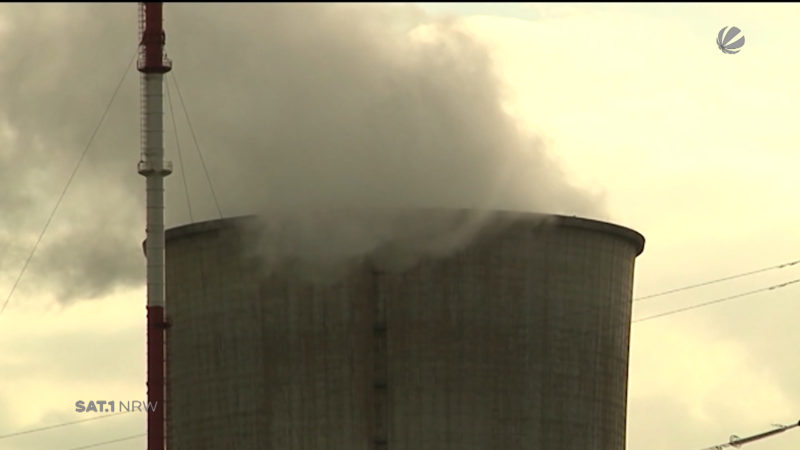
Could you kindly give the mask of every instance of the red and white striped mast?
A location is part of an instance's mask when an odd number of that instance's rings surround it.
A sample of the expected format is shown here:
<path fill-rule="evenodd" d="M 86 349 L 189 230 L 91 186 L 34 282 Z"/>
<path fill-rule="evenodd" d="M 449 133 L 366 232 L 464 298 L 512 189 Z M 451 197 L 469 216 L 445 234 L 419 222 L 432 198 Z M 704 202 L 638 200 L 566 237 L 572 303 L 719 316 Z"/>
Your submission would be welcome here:
<path fill-rule="evenodd" d="M 142 109 L 141 114 L 141 156 L 137 172 L 146 177 L 146 233 L 145 252 L 147 265 L 147 377 L 148 415 L 147 450 L 163 450 L 165 446 L 165 330 L 167 325 L 165 319 L 165 242 L 164 219 L 164 178 L 172 172 L 171 163 L 164 161 L 163 112 L 163 75 L 171 69 L 171 63 L 164 53 L 165 35 L 162 24 L 162 3 L 139 3 L 139 55 L 137 67 L 141 74 Z"/>

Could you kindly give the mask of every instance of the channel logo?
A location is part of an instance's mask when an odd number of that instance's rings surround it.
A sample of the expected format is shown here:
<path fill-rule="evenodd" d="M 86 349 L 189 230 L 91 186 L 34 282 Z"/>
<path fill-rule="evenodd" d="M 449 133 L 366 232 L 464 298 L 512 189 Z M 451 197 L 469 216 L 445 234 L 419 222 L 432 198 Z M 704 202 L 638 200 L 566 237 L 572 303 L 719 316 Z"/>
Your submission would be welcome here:
<path fill-rule="evenodd" d="M 743 35 L 735 41 L 731 42 L 734 38 L 738 36 L 741 30 L 734 26 L 729 29 L 726 26 L 719 31 L 717 39 L 717 45 L 720 50 L 721 51 L 726 54 L 734 54 L 738 53 L 745 43 L 745 38 Z"/>
<path fill-rule="evenodd" d="M 113 413 L 118 412 L 144 411 L 145 412 L 150 411 L 155 412 L 157 406 L 157 402 L 151 403 L 147 401 L 137 401 L 91 400 L 87 402 L 80 400 L 75 402 L 75 410 L 77 413 L 96 412 L 102 413 L 107 412 Z"/>

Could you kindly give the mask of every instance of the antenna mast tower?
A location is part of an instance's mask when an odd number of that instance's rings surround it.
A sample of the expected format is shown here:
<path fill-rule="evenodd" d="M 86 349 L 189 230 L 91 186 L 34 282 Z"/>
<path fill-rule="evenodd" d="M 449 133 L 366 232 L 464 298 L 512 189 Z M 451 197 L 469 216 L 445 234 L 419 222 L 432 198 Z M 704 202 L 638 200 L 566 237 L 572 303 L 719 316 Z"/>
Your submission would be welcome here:
<path fill-rule="evenodd" d="M 147 361 L 148 429 L 147 450 L 164 450 L 165 444 L 165 338 L 167 324 L 165 320 L 165 267 L 164 202 L 164 178 L 172 172 L 171 163 L 164 161 L 163 132 L 163 75 L 171 69 L 171 62 L 164 53 L 165 35 L 162 24 L 162 3 L 147 2 L 139 4 L 139 53 L 137 67 L 141 74 L 141 154 L 137 172 L 146 178 L 146 232 L 145 251 L 147 270 Z"/>

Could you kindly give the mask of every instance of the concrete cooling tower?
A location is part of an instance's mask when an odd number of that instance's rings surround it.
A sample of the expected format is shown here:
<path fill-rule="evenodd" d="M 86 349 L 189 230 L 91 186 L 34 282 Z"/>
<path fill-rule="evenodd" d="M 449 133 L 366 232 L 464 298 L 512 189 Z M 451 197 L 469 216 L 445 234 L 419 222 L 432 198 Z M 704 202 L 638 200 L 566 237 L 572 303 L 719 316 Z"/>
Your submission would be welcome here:
<path fill-rule="evenodd" d="M 316 284 L 264 270 L 253 257 L 254 219 L 247 217 L 199 223 L 167 230 L 166 311 L 171 325 L 167 333 L 167 440 L 170 450 L 234 449 L 271 450 L 531 450 L 624 450 L 625 442 L 628 360 L 634 259 L 643 251 L 644 237 L 628 228 L 582 218 L 497 212 L 489 225 L 463 248 L 444 257 L 426 258 L 402 270 L 384 271 L 372 258 L 365 258 L 335 282 Z M 421 222 L 430 213 L 419 212 Z"/>

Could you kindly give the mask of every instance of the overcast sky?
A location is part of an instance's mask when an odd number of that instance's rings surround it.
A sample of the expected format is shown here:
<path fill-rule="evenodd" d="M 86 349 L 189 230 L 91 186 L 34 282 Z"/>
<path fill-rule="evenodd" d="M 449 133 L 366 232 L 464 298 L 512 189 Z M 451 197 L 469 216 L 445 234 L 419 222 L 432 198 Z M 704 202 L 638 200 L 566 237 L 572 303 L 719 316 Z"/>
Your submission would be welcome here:
<path fill-rule="evenodd" d="M 625 225 L 643 233 L 648 241 L 636 267 L 635 297 L 798 259 L 799 128 L 795 124 L 800 95 L 800 64 L 791 56 L 800 37 L 791 30 L 800 17 L 800 5 L 649 4 L 583 5 L 466 4 L 307 6 L 237 5 L 166 5 L 167 47 L 225 215 L 245 214 L 269 207 L 430 206 L 504 207 L 581 215 Z M 138 174 L 138 73 L 132 68 L 17 292 L 0 318 L 0 435 L 91 416 L 73 412 L 76 399 L 144 399 L 143 179 Z M 135 50 L 137 29 L 135 4 L 0 5 L 0 302 L 9 289 Z M 632 325 L 627 443 L 629 449 L 699 449 L 800 419 L 797 351 L 800 284 Z M 17 450 L 69 448 L 145 432 L 144 414 L 130 415 L 1 440 L 0 447 Z M 800 278 L 800 264 L 721 284 L 635 303 L 634 319 Z M 177 124 L 195 221 L 214 218 L 216 213 L 184 119 L 178 114 Z M 190 222 L 179 169 L 167 180 L 169 226 Z M 724 55 L 714 43 L 719 29 L 739 26 L 747 40 L 740 54 Z M 759 450 L 790 450 L 800 446 L 800 431 L 794 430 L 747 446 Z M 178 166 L 174 132 L 167 121 L 167 156 Z M 141 449 L 142 438 L 106 448 Z"/>

